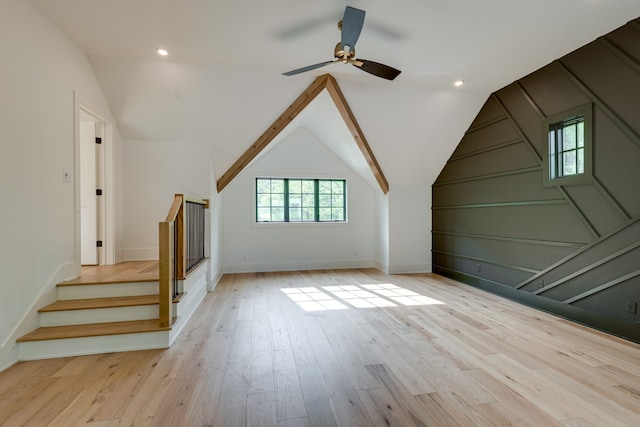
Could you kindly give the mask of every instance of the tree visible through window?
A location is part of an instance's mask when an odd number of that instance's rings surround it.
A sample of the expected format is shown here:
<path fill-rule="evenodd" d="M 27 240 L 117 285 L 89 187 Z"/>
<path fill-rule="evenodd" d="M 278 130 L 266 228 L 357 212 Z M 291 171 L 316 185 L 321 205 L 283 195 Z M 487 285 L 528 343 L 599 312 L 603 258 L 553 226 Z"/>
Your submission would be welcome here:
<path fill-rule="evenodd" d="M 256 222 L 346 222 L 346 181 L 337 179 L 301 179 L 279 178 L 256 178 Z"/>
<path fill-rule="evenodd" d="M 584 116 L 580 115 L 563 121 L 559 123 L 550 124 L 549 131 L 550 179 L 554 179 L 567 176 L 580 174 L 584 173 L 585 157 L 584 120 Z"/>
<path fill-rule="evenodd" d="M 550 116 L 543 120 L 543 186 L 560 186 L 590 183 L 592 179 L 592 158 L 593 144 L 592 139 L 593 119 L 592 104 L 587 104 Z"/>

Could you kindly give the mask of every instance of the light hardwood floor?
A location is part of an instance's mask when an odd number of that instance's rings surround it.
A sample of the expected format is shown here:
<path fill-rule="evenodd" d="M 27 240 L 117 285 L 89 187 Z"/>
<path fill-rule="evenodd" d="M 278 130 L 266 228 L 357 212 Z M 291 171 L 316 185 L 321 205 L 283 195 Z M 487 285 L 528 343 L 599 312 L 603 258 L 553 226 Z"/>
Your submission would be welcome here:
<path fill-rule="evenodd" d="M 5 426 L 295 426 L 602 426 L 640 426 L 640 346 L 431 274 L 387 276 L 373 269 L 359 270 L 224 275 L 214 292 L 208 295 L 173 347 L 166 350 L 142 351 L 19 363 L 0 374 L 0 425 Z M 375 308 L 354 308 L 366 304 L 389 305 Z M 324 305 L 332 310 L 304 311 Z"/>

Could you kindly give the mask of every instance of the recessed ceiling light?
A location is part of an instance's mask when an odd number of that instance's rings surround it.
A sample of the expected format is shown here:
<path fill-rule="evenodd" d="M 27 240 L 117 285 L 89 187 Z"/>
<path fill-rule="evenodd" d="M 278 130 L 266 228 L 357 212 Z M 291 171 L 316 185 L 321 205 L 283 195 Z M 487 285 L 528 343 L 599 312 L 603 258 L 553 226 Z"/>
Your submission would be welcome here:
<path fill-rule="evenodd" d="M 459 87 L 463 85 L 464 83 L 464 81 L 462 80 L 457 80 L 454 82 L 454 86 Z"/>
<path fill-rule="evenodd" d="M 162 48 L 158 48 L 157 50 L 156 48 L 157 53 L 162 56 L 166 56 L 168 55 L 168 51 L 167 50 Z"/>

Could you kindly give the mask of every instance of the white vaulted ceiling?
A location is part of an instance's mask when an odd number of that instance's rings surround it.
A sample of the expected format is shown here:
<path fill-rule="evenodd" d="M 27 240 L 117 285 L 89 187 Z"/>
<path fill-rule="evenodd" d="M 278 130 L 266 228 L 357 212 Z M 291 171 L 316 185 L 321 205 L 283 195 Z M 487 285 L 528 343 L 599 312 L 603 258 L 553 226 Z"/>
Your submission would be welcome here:
<path fill-rule="evenodd" d="M 236 160 L 319 74 L 330 73 L 336 78 L 391 186 L 415 183 L 430 185 L 489 94 L 639 16 L 640 0 L 326 0 L 30 0 L 43 13 L 88 55 L 124 140 L 140 140 L 211 143 L 214 166 L 218 178 Z M 401 68 L 402 74 L 393 82 L 382 80 L 347 65 L 337 64 L 292 77 L 281 76 L 281 72 L 332 59 L 334 46 L 340 36 L 336 26 L 347 4 L 365 10 L 368 16 L 356 48 L 357 56 Z M 319 110 L 300 121 L 324 140 L 331 138 L 333 124 L 326 121 L 334 113 Z M 154 50 L 165 47 L 170 55 L 161 59 Z M 455 79 L 464 79 L 465 85 L 456 89 L 452 84 Z M 318 102 L 317 109 L 326 108 L 326 102 Z"/>

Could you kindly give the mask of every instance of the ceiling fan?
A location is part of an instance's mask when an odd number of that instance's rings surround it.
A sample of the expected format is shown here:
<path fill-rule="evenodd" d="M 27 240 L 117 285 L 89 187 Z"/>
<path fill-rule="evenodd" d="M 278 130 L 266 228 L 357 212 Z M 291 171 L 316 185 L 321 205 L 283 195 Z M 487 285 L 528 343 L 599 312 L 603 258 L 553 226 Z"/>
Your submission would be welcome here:
<path fill-rule="evenodd" d="M 401 71 L 389 66 L 365 59 L 355 58 L 355 52 L 354 48 L 358 39 L 364 23 L 365 11 L 347 6 L 342 20 L 338 23 L 338 27 L 341 31 L 341 41 L 336 44 L 334 51 L 335 59 L 304 67 L 283 73 L 287 77 L 320 68 L 333 63 L 340 62 L 346 64 L 350 64 L 364 71 L 376 76 L 389 80 L 394 80 L 401 72 Z"/>

